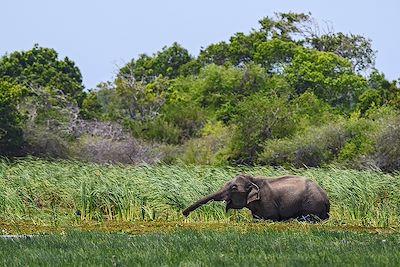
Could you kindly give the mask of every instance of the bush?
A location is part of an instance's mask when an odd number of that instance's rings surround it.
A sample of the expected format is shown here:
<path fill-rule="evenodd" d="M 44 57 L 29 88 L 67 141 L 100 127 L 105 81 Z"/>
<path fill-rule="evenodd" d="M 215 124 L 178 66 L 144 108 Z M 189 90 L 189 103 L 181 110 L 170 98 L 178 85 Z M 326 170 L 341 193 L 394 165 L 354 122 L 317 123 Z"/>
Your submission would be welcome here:
<path fill-rule="evenodd" d="M 329 155 L 323 145 L 322 146 L 318 144 L 312 142 L 308 142 L 299 146 L 296 150 L 295 153 L 293 164 L 296 167 L 318 167 L 322 165 L 323 163 L 327 163 L 328 161 Z"/>
<path fill-rule="evenodd" d="M 385 168 L 383 163 L 387 159 L 383 159 L 383 155 L 379 153 L 380 148 L 378 142 L 384 144 L 384 133 L 385 129 L 388 129 L 388 125 L 392 125 L 397 123 L 398 113 L 393 107 L 385 105 L 379 107 L 370 107 L 363 115 L 360 110 L 353 113 L 349 119 L 345 122 L 346 136 L 347 141 L 343 148 L 339 153 L 338 162 L 348 168 L 363 169 L 374 169 Z"/>
<path fill-rule="evenodd" d="M 276 166 L 287 166 L 302 167 L 306 166 L 311 167 L 317 167 L 333 161 L 337 156 L 344 144 L 346 140 L 345 132 L 343 126 L 339 123 L 334 124 L 329 124 L 319 128 L 315 127 L 310 127 L 304 132 L 298 134 L 291 138 L 276 139 L 272 139 L 265 142 L 263 152 L 258 156 L 258 162 Z"/>
<path fill-rule="evenodd" d="M 309 127 L 314 126 L 322 126 L 328 123 L 339 120 L 340 116 L 336 114 L 333 108 L 327 103 L 320 99 L 314 94 L 310 92 L 306 92 L 301 95 L 292 99 L 290 103 L 291 108 L 291 115 L 296 123 L 297 130 L 304 130 Z"/>
<path fill-rule="evenodd" d="M 86 135 L 79 138 L 78 142 L 76 143 L 75 156 L 84 161 L 88 162 L 114 164 L 116 163 L 129 164 L 152 164 L 160 162 L 162 159 L 163 154 L 161 150 L 156 149 L 157 145 L 148 144 L 133 138 L 127 138 L 120 140 L 116 140 Z"/>
<path fill-rule="evenodd" d="M 80 115 L 85 119 L 101 119 L 102 117 L 102 106 L 97 96 L 97 92 L 89 92 L 83 101 L 81 110 L 80 111 Z"/>
<path fill-rule="evenodd" d="M 364 91 L 359 97 L 357 105 L 357 110 L 358 110 L 363 114 L 367 112 L 370 108 L 378 107 L 382 105 L 384 100 L 379 91 L 375 89 L 369 89 L 365 91 Z"/>
<path fill-rule="evenodd" d="M 24 130 L 24 140 L 25 138 L 24 154 L 31 155 L 44 158 L 48 158 L 52 159 L 61 158 L 65 159 L 70 157 L 70 146 L 67 140 L 56 133 L 42 127 L 36 126 L 36 127 Z"/>
<path fill-rule="evenodd" d="M 286 97 L 270 96 L 261 93 L 257 93 L 247 98 L 239 104 L 238 113 L 234 121 L 236 127 L 230 148 L 230 161 L 240 164 L 255 164 L 257 156 L 262 150 L 262 145 L 266 140 L 286 137 L 291 135 L 295 130 L 296 126 L 290 114 Z"/>
<path fill-rule="evenodd" d="M 374 150 L 374 134 L 379 131 L 378 124 L 374 121 L 370 119 L 366 118 L 361 118 L 351 117 L 346 123 L 345 127 L 346 131 L 347 141 L 340 153 L 337 161 L 351 167 L 357 167 L 361 162 L 359 161 L 367 156 L 372 154 Z"/>
<path fill-rule="evenodd" d="M 293 160 L 296 149 L 296 144 L 294 140 L 289 138 L 283 138 L 281 139 L 275 139 L 267 140 L 264 145 L 264 150 L 260 154 L 258 158 L 258 162 L 262 164 L 270 165 L 275 166 L 283 166 L 288 167 L 293 164 Z"/>
<path fill-rule="evenodd" d="M 376 164 L 381 170 L 391 172 L 400 170 L 400 148 L 399 143 L 400 145 L 400 117 L 388 125 L 384 130 L 380 136 L 378 136 L 375 148 L 377 153 L 374 155 Z"/>
<path fill-rule="evenodd" d="M 30 94 L 23 99 L 19 106 L 20 112 L 24 114 L 26 118 L 26 122 L 23 129 L 23 133 L 25 144 L 24 153 L 41 157 L 52 158 L 68 158 L 70 155 L 70 143 L 76 137 L 77 123 L 79 120 L 79 109 L 75 101 L 68 98 L 59 90 L 53 88 L 43 87 L 30 87 Z"/>
<path fill-rule="evenodd" d="M 188 140 L 183 146 L 182 154 L 178 156 L 178 160 L 179 160 L 186 164 L 202 164 L 204 165 L 217 164 L 221 163 L 221 154 L 226 147 L 229 142 L 231 138 L 230 129 L 224 125 L 220 122 L 208 122 L 202 130 L 202 137 Z"/>
<path fill-rule="evenodd" d="M 247 98 L 239 105 L 238 114 L 235 120 L 237 126 L 232 147 L 232 157 L 236 163 L 243 163 L 250 164 L 254 163 L 257 158 L 259 153 L 266 153 L 262 160 L 275 165 L 279 162 L 286 161 L 287 154 L 294 147 L 288 146 L 288 140 L 292 139 L 294 135 L 299 135 L 308 129 L 315 131 L 324 124 L 331 122 L 338 121 L 341 117 L 335 114 L 329 105 L 316 97 L 313 93 L 308 92 L 291 100 L 287 95 L 276 95 L 271 91 L 271 96 L 266 93 L 257 93 Z M 298 157 L 306 159 L 306 155 L 311 153 L 310 157 L 315 158 L 314 152 L 310 152 L 316 148 L 308 147 L 303 147 L 303 152 L 299 151 Z M 266 141 L 269 144 L 274 152 L 270 154 L 263 149 L 263 145 Z M 287 140 L 278 141 L 277 143 L 272 145 L 275 141 L 268 142 L 268 140 L 279 139 L 286 138 Z M 318 165 L 321 163 L 314 163 L 307 160 L 307 164 Z M 328 130 L 321 129 L 328 135 Z M 281 152 L 277 152 L 277 147 L 280 147 Z M 294 146 L 299 148 L 300 143 Z M 293 159 L 288 161 L 293 163 Z M 313 132 L 308 134 L 312 136 Z"/>
<path fill-rule="evenodd" d="M 169 144 L 177 144 L 180 142 L 181 134 L 181 129 L 166 121 L 162 118 L 159 117 L 153 120 L 144 122 L 129 120 L 125 120 L 124 125 L 129 128 L 131 132 L 134 137 L 151 141 L 161 142 Z"/>
<path fill-rule="evenodd" d="M 74 134 L 76 138 L 73 148 L 73 157 L 81 160 L 98 163 L 113 163 L 136 164 L 151 164 L 160 162 L 163 158 L 165 153 L 163 152 L 162 147 L 157 144 L 148 143 L 134 138 L 117 123 L 92 121 L 93 122 L 83 121 L 79 121 L 75 126 L 75 130 Z"/>
<path fill-rule="evenodd" d="M 200 131 L 206 123 L 207 118 L 205 110 L 193 103 L 181 102 L 168 105 L 163 110 L 162 115 L 164 120 L 169 123 L 180 129 L 180 133 L 179 140 L 181 142 L 191 138 L 200 136 Z"/>

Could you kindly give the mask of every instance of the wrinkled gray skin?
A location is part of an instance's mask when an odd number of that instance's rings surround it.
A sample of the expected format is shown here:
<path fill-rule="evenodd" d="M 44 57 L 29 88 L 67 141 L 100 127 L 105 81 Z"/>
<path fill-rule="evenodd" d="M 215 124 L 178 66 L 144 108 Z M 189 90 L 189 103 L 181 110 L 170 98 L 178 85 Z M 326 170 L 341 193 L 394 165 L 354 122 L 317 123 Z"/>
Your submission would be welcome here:
<path fill-rule="evenodd" d="M 284 221 L 292 218 L 305 219 L 309 221 L 321 220 L 325 220 L 329 218 L 330 204 L 326 193 L 318 184 L 304 177 L 296 176 L 285 176 L 273 178 L 255 177 L 247 175 L 239 175 L 229 182 L 217 192 L 209 195 L 201 199 L 183 211 L 183 215 L 187 216 L 194 210 L 210 201 L 226 201 L 226 210 L 247 208 L 252 212 L 253 218 L 260 219 L 267 219 L 275 221 Z M 311 220 L 306 218 L 312 218 Z"/>

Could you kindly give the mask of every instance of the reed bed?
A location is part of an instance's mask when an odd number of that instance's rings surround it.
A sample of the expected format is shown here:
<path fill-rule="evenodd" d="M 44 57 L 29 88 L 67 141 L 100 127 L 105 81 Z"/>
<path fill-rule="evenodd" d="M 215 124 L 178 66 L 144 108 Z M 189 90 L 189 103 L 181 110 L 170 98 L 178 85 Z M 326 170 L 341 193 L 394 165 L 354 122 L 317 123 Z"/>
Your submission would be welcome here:
<path fill-rule="evenodd" d="M 275 169 L 267 167 L 226 167 L 162 165 L 158 166 L 136 166 L 100 165 L 69 161 L 48 161 L 32 159 L 25 159 L 13 162 L 0 161 L 0 221 L 27 221 L 40 224 L 54 224 L 77 223 L 84 221 L 107 221 L 130 222 L 156 221 L 223 222 L 253 221 L 247 210 L 225 213 L 223 203 L 213 203 L 204 206 L 185 219 L 181 214 L 182 209 L 201 197 L 217 190 L 227 181 L 239 173 L 268 176 L 291 174 L 303 175 L 317 181 L 328 193 L 331 203 L 331 217 L 327 224 L 379 227 L 398 227 L 400 223 L 400 174 L 386 174 L 374 171 L 360 171 L 339 169 L 332 167 L 326 168 L 295 170 Z"/>

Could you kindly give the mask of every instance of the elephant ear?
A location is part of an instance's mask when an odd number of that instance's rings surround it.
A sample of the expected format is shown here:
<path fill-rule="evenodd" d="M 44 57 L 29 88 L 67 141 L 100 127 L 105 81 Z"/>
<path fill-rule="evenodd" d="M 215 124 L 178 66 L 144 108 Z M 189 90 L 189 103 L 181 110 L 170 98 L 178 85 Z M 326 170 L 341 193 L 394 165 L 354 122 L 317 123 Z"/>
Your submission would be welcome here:
<path fill-rule="evenodd" d="M 260 199 L 259 190 L 258 184 L 257 186 L 256 184 L 251 182 L 251 188 L 247 198 L 247 204 L 249 204 L 251 202 L 256 201 Z"/>

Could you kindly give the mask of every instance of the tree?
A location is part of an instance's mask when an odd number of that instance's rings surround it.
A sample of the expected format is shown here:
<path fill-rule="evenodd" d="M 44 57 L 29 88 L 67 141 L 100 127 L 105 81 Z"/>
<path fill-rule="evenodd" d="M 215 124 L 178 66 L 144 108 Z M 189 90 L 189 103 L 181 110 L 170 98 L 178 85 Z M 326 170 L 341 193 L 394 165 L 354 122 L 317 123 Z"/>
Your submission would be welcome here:
<path fill-rule="evenodd" d="M 17 108 L 18 103 L 23 95 L 27 90 L 23 86 L 19 85 L 14 85 L 8 82 L 4 81 L 0 81 L 0 150 L 0 156 L 7 156 L 14 155 L 18 154 L 20 149 L 23 144 L 23 135 L 22 128 L 23 116 L 19 112 Z"/>
<path fill-rule="evenodd" d="M 53 88 L 61 91 L 66 95 L 74 99 L 81 105 L 84 96 L 82 80 L 82 76 L 80 71 L 73 61 L 66 57 L 62 60 L 58 60 L 58 54 L 54 49 L 41 47 L 37 44 L 35 44 L 32 50 L 19 52 L 17 51 L 7 55 L 7 54 L 0 58 L 0 75 L 1 79 L 11 82 L 17 83 L 29 87 L 33 86 Z"/>
<path fill-rule="evenodd" d="M 267 45 L 269 42 L 278 40 L 295 45 L 298 41 L 296 39 L 298 35 L 303 36 L 309 36 L 309 32 L 311 28 L 312 20 L 309 14 L 300 13 L 300 14 L 288 12 L 290 13 L 277 13 L 275 18 L 267 17 L 264 18 L 259 21 L 260 29 L 256 30 L 252 30 L 248 35 L 241 32 L 236 33 L 230 38 L 229 43 L 223 42 L 212 44 L 206 48 L 201 50 L 199 57 L 199 61 L 204 65 L 210 64 L 223 65 L 229 63 L 235 66 L 242 66 L 255 60 L 255 57 L 258 56 L 258 61 L 269 61 L 266 54 L 259 51 L 257 55 L 258 46 Z"/>
<path fill-rule="evenodd" d="M 264 40 L 280 39 L 286 41 L 295 42 L 302 37 L 304 38 L 314 34 L 314 27 L 317 27 L 311 17 L 311 13 L 306 14 L 302 13 L 297 13 L 290 12 L 286 13 L 276 13 L 274 18 L 266 17 L 258 21 L 261 26 L 260 32 L 264 34 Z"/>
<path fill-rule="evenodd" d="M 239 164 L 254 164 L 259 154 L 262 151 L 264 142 L 269 139 L 280 138 L 288 136 L 295 131 L 295 125 L 290 112 L 288 100 L 286 97 L 280 97 L 276 95 L 268 95 L 264 93 L 257 93 L 250 96 L 240 103 L 237 115 L 234 122 L 236 128 L 229 152 L 229 161 Z"/>
<path fill-rule="evenodd" d="M 398 108 L 400 108 L 400 88 L 398 87 L 398 83 L 395 81 L 390 81 L 386 79 L 384 74 L 375 69 L 371 72 L 371 73 L 368 79 L 368 84 L 370 88 L 377 91 L 382 99 L 382 104 L 387 104 L 392 105 Z"/>
<path fill-rule="evenodd" d="M 179 76 L 181 72 L 180 68 L 191 61 L 193 59 L 190 55 L 187 49 L 184 48 L 175 42 L 171 47 L 164 47 L 161 52 L 159 52 L 155 58 L 155 68 L 156 72 L 154 73 L 156 76 L 161 75 L 170 79 L 173 79 Z"/>
<path fill-rule="evenodd" d="M 304 48 L 298 48 L 296 51 L 292 61 L 289 67 L 287 67 L 284 74 L 290 84 L 294 87 L 297 94 L 301 94 L 307 91 L 313 92 L 316 96 L 334 106 L 339 108 L 343 111 L 348 112 L 354 108 L 360 94 L 367 89 L 367 81 L 359 75 L 353 72 L 351 62 L 333 53 L 308 50 Z"/>
<path fill-rule="evenodd" d="M 365 71 L 370 69 L 374 66 L 375 62 L 375 58 L 376 52 L 372 49 L 371 40 L 359 35 L 350 34 L 348 35 L 338 32 L 340 33 L 331 33 L 319 36 L 314 36 L 306 41 L 314 48 L 320 51 L 328 52 L 332 52 L 339 56 L 347 59 L 352 62 L 353 70 L 358 71 Z"/>
<path fill-rule="evenodd" d="M 290 65 L 293 59 L 294 55 L 296 51 L 300 46 L 292 42 L 285 41 L 278 39 L 274 39 L 267 42 L 260 43 L 257 47 L 254 57 L 255 62 L 261 64 L 269 73 L 273 73 L 282 74 L 286 68 Z"/>
<path fill-rule="evenodd" d="M 80 113 L 84 119 L 94 119 L 101 118 L 102 116 L 102 106 L 98 98 L 98 96 L 97 92 L 93 91 L 92 91 L 87 94 L 82 104 L 82 107 Z"/>
<path fill-rule="evenodd" d="M 216 44 L 212 44 L 210 45 L 205 49 L 201 49 L 200 53 L 198 57 L 199 62 L 204 66 L 209 64 L 224 65 L 232 60 L 230 58 L 229 44 L 223 41 Z"/>
<path fill-rule="evenodd" d="M 350 60 L 354 71 L 358 72 L 370 70 L 374 65 L 376 52 L 372 48 L 371 40 L 360 35 L 337 33 L 320 34 L 320 27 L 311 16 L 311 13 L 306 14 L 289 12 L 287 13 L 276 13 L 274 17 L 265 17 L 259 21 L 260 28 L 247 34 L 240 32 L 233 35 L 228 42 L 222 42 L 208 46 L 200 52 L 199 59 L 203 65 L 210 64 L 224 65 L 228 63 L 238 66 L 255 61 L 276 70 L 276 65 L 282 64 L 290 62 L 292 55 L 291 51 L 294 46 L 301 46 L 305 48 L 313 48 L 323 52 L 331 52 L 339 56 Z"/>
<path fill-rule="evenodd" d="M 243 33 L 239 32 L 234 35 L 234 36 L 230 38 L 229 51 L 230 59 L 231 63 L 235 66 L 242 66 L 249 63 L 253 62 L 255 50 L 259 43 L 265 41 L 262 35 L 257 32 L 253 32 L 247 35 Z"/>
<path fill-rule="evenodd" d="M 149 83 L 144 83 L 146 82 L 136 80 L 133 75 L 119 75 L 115 82 L 116 86 L 116 95 L 120 110 L 124 113 L 122 114 L 134 120 L 142 121 L 143 122 L 155 118 L 164 104 L 166 100 L 167 88 L 168 80 L 160 77 Z"/>
<path fill-rule="evenodd" d="M 189 77 L 185 80 L 190 82 L 183 83 L 182 79 L 173 84 L 172 88 L 175 90 L 176 94 L 185 95 L 186 98 L 190 98 L 193 103 L 207 110 L 217 119 L 228 123 L 236 111 L 237 104 L 246 97 L 260 90 L 265 87 L 267 76 L 263 68 L 254 64 L 245 65 L 240 68 L 231 66 L 218 66 L 214 64 L 210 64 L 202 69 L 197 77 Z"/>
<path fill-rule="evenodd" d="M 368 89 L 364 93 L 360 95 L 357 107 L 361 114 L 365 114 L 367 110 L 374 107 L 376 108 L 385 105 L 390 105 L 400 109 L 400 89 L 397 85 L 396 81 L 391 81 L 386 80 L 384 74 L 379 72 L 378 70 L 374 69 L 368 78 Z"/>
<path fill-rule="evenodd" d="M 151 56 L 145 54 L 141 54 L 137 60 L 134 59 L 125 66 L 120 69 L 118 76 L 122 76 L 131 75 L 136 81 L 140 81 L 146 83 L 152 82 L 160 75 L 166 78 L 173 79 L 177 77 L 181 74 L 181 67 L 187 64 L 193 60 L 188 51 L 177 43 L 176 42 L 170 47 L 163 47 L 162 50 L 156 53 Z"/>

